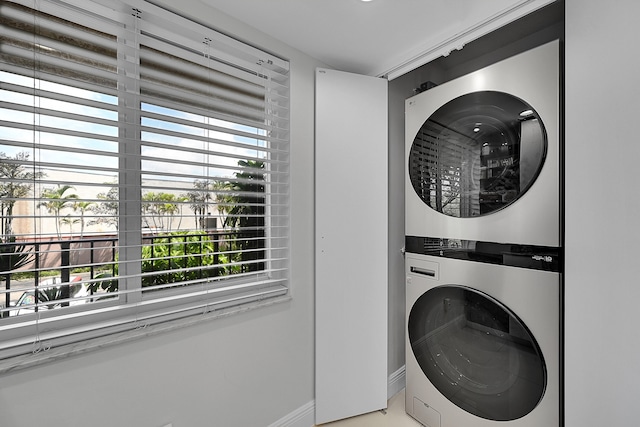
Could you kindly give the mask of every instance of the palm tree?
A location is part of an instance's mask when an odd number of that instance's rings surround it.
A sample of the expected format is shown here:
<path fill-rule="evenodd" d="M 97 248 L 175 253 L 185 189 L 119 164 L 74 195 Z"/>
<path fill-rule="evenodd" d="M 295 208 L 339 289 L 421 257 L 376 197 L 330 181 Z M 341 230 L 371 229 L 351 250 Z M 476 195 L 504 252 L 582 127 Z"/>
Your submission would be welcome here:
<path fill-rule="evenodd" d="M 208 207 L 211 199 L 211 195 L 209 190 L 211 185 L 208 180 L 195 180 L 194 182 L 193 189 L 186 194 L 186 197 L 189 202 L 190 208 L 194 213 L 197 225 L 199 229 L 204 230 L 206 227 L 206 220 L 208 212 Z"/>
<path fill-rule="evenodd" d="M 236 199 L 232 194 L 230 194 L 233 189 L 233 183 L 226 181 L 228 182 L 215 181 L 212 186 L 213 190 L 216 193 L 215 200 L 216 207 L 223 227 L 227 227 L 227 217 L 229 212 L 234 206 Z"/>
<path fill-rule="evenodd" d="M 31 190 L 34 180 L 44 177 L 45 173 L 28 171 L 24 166 L 29 163 L 29 152 L 23 151 L 18 153 L 13 157 L 7 156 L 4 152 L 0 152 L 0 178 L 2 178 L 2 182 L 0 182 L 0 213 L 2 217 L 2 222 L 0 225 L 0 234 L 4 236 L 9 236 L 13 235 L 12 225 L 13 217 L 13 208 L 18 200 L 27 196 Z"/>
<path fill-rule="evenodd" d="M 21 268 L 33 261 L 34 254 L 31 248 L 27 249 L 26 245 L 17 243 L 12 226 L 14 206 L 18 200 L 27 196 L 31 190 L 34 181 L 45 174 L 40 172 L 30 172 L 24 166 L 29 163 L 29 152 L 23 151 L 10 158 L 4 152 L 0 152 L 0 215 L 2 219 L 0 226 L 0 271 L 4 272 L 5 290 L 6 290 L 4 303 L 7 308 L 10 304 L 11 272 Z M 2 314 L 4 318 L 9 315 L 8 311 Z"/>
<path fill-rule="evenodd" d="M 183 194 L 176 196 L 176 200 L 179 214 L 178 215 L 178 223 L 176 228 L 180 231 L 181 227 L 183 216 L 183 209 L 185 204 L 189 201 L 189 197 Z"/>
<path fill-rule="evenodd" d="M 67 185 L 62 186 L 58 185 L 57 189 L 44 189 L 41 194 L 40 198 L 43 200 L 38 205 L 38 207 L 45 207 L 49 213 L 55 217 L 56 221 L 56 233 L 59 239 L 61 239 L 60 227 L 61 223 L 60 212 L 65 208 L 69 207 L 71 204 L 70 200 L 79 198 L 76 194 L 72 194 L 64 195 L 68 190 L 75 189 L 73 186 Z"/>
<path fill-rule="evenodd" d="M 84 233 L 85 225 L 85 215 L 86 211 L 90 210 L 94 203 L 85 201 L 78 201 L 73 204 L 74 211 L 80 211 L 80 217 L 79 221 L 81 226 L 80 234 L 80 238 L 82 238 Z"/>
<path fill-rule="evenodd" d="M 157 193 L 153 192 L 147 192 L 142 197 L 142 208 L 144 215 L 144 220 L 148 226 L 150 217 L 154 230 L 165 230 L 165 225 L 167 232 L 171 232 L 172 224 L 175 215 L 180 211 L 179 204 L 184 200 L 172 193 L 161 192 Z"/>
<path fill-rule="evenodd" d="M 60 224 L 64 224 L 69 226 L 69 231 L 70 237 L 73 233 L 73 225 L 79 223 L 80 219 L 73 217 L 69 214 L 64 217 L 60 219 Z"/>

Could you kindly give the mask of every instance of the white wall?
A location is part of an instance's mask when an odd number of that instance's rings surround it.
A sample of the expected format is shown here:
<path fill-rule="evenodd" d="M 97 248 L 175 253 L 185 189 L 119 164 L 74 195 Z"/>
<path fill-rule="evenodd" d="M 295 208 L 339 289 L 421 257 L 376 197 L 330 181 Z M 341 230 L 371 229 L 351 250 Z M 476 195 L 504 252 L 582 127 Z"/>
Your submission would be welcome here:
<path fill-rule="evenodd" d="M 176 427 L 222 426 L 227 427 L 259 427 L 268 425 L 313 400 L 314 388 L 313 226 L 314 210 L 313 184 L 314 78 L 315 68 L 324 65 L 255 31 L 220 13 L 207 8 L 198 0 L 181 0 L 179 4 L 183 12 L 215 27 L 291 59 L 291 171 L 292 301 L 144 339 L 133 343 L 123 344 L 38 367 L 2 376 L 0 380 L 0 425 L 10 427 L 46 426 L 51 427 L 160 427 L 170 422 Z M 163 0 L 169 7 L 177 7 L 175 1 Z"/>
<path fill-rule="evenodd" d="M 566 0 L 566 190 L 565 381 L 566 427 L 598 426 L 619 427 L 639 425 L 638 397 L 640 393 L 640 336 L 638 318 L 640 295 L 640 279 L 638 274 L 640 231 L 640 180 L 639 176 L 640 146 L 638 135 L 640 88 L 640 67 L 638 19 L 640 15 L 640 3 L 636 0 L 622 0 L 606 4 L 597 0 Z"/>

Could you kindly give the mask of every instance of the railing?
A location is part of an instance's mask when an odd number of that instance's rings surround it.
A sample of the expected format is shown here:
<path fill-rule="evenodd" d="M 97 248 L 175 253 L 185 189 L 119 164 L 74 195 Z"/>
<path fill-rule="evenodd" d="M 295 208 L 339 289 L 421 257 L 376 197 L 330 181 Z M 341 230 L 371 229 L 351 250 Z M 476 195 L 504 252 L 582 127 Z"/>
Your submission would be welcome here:
<path fill-rule="evenodd" d="M 153 235 L 144 235 L 142 239 L 142 287 L 203 279 L 249 271 L 264 270 L 264 233 L 261 229 L 241 232 L 236 231 L 188 233 L 177 232 Z M 95 237 L 90 238 L 27 242 L 0 243 L 0 277 L 5 279 L 4 305 L 7 309 L 13 300 L 17 300 L 26 289 L 36 290 L 46 272 L 59 272 L 60 293 L 56 298 L 69 301 L 70 290 L 73 285 L 72 275 L 82 271 L 83 281 L 91 283 L 100 274 L 118 277 L 118 237 Z M 18 274 L 27 277 L 19 287 L 12 289 L 12 278 Z M 3 317 L 10 312 L 4 311 Z M 60 306 L 70 305 L 66 302 Z"/>
<path fill-rule="evenodd" d="M 43 277 L 49 276 L 45 272 L 59 272 L 60 283 L 70 283 L 72 270 L 77 269 L 88 270 L 89 279 L 94 279 L 98 270 L 111 270 L 114 274 L 116 266 L 115 262 L 117 253 L 116 244 L 118 239 L 114 236 L 104 238 L 78 239 L 55 240 L 34 242 L 13 242 L 0 244 L 0 274 L 5 281 L 4 298 L 4 307 L 10 307 L 13 294 L 20 293 L 23 288 L 30 288 L 37 287 Z M 26 276 L 24 283 L 12 292 L 12 278 L 17 275 Z M 70 285 L 60 287 L 60 299 L 69 299 Z M 16 264 L 20 265 L 16 269 Z"/>

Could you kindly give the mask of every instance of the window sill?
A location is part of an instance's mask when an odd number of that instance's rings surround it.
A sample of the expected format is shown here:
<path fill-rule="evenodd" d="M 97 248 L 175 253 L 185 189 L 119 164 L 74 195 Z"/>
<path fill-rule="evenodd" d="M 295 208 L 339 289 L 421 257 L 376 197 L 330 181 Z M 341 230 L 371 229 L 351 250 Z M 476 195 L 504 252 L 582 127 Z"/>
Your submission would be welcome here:
<path fill-rule="evenodd" d="M 196 325 L 204 322 L 222 318 L 256 309 L 270 306 L 291 300 L 291 296 L 288 294 L 280 297 L 209 312 L 205 314 L 196 315 L 138 328 L 122 332 L 115 333 L 74 343 L 66 344 L 56 348 L 46 348 L 45 342 L 40 349 L 35 349 L 32 353 L 8 358 L 0 361 L 0 375 L 3 375 L 38 366 L 72 356 L 80 355 L 105 348 L 114 345 L 128 342 L 162 333 Z"/>

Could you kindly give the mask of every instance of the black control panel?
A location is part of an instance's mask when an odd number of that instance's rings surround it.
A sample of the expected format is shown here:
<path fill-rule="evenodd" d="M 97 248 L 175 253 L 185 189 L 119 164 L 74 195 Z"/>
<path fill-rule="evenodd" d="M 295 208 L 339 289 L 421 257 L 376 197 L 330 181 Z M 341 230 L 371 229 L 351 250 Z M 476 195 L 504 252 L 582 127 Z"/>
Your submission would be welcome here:
<path fill-rule="evenodd" d="M 542 246 L 491 242 L 443 238 L 412 236 L 405 236 L 405 251 L 410 253 L 457 259 L 501 265 L 556 272 L 562 272 L 562 248 Z"/>

